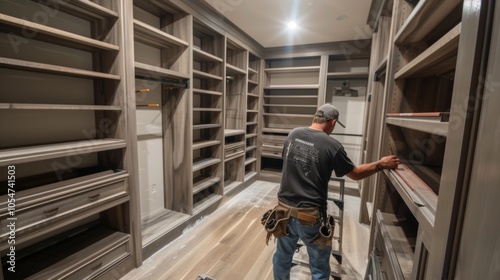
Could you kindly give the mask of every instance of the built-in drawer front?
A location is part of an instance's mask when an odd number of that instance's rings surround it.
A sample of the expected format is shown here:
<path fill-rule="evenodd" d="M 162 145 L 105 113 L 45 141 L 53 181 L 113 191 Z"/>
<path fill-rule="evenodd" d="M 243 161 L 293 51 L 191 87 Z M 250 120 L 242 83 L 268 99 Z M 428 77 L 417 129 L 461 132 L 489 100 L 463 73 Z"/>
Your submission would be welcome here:
<path fill-rule="evenodd" d="M 237 156 L 243 154 L 245 151 L 245 143 L 243 142 L 239 143 L 225 144 L 225 153 L 224 155 L 226 159 L 229 158 Z"/>
<path fill-rule="evenodd" d="M 269 156 L 271 156 L 281 158 L 282 154 L 283 147 L 279 146 L 263 146 L 262 149 L 262 155 Z"/>
<path fill-rule="evenodd" d="M 128 179 L 124 178 L 118 181 L 106 184 L 101 187 L 60 199 L 43 202 L 26 208 L 18 209 L 15 213 L 16 238 L 20 238 L 32 232 L 52 226 L 71 217 L 112 201 L 121 197 L 127 196 L 129 192 L 128 187 Z M 1 222 L 2 228 L 6 228 L 11 221 L 5 217 Z M 8 237 L 8 233 L 0 235 L 3 243 Z"/>
<path fill-rule="evenodd" d="M 108 237 L 77 253 L 72 255 L 50 267 L 28 278 L 29 279 L 93 279 L 107 269 L 131 255 L 130 235 L 119 232 L 116 233 Z"/>
<path fill-rule="evenodd" d="M 262 139 L 262 145 L 265 146 L 276 146 L 281 147 L 283 146 L 285 141 L 286 141 L 286 137 L 277 137 L 263 136 Z"/>

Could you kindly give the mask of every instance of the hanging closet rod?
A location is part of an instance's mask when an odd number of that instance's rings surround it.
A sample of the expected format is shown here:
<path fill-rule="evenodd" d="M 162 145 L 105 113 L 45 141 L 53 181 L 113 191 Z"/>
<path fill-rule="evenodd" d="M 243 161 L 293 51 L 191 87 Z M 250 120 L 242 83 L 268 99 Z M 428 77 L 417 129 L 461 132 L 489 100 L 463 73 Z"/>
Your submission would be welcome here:
<path fill-rule="evenodd" d="M 165 79 L 149 77 L 144 76 L 140 76 L 136 75 L 135 78 L 138 79 L 152 81 L 159 82 L 165 85 L 174 87 L 179 88 L 188 88 L 188 80 L 186 80 L 183 82 L 179 82 Z"/>

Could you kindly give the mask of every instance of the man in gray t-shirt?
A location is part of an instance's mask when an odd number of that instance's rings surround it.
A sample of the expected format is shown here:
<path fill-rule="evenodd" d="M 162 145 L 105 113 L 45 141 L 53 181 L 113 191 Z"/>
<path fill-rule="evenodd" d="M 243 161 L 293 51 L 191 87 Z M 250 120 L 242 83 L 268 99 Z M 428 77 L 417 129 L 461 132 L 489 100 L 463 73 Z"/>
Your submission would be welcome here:
<path fill-rule="evenodd" d="M 340 113 L 332 104 L 324 104 L 318 108 L 312 123 L 310 127 L 295 128 L 289 134 L 283 148 L 283 164 L 281 184 L 278 194 L 279 201 L 289 206 L 300 208 L 317 207 L 325 213 L 327 204 L 328 183 L 333 170 L 337 177 L 347 176 L 354 180 L 359 180 L 370 176 L 383 169 L 395 169 L 400 161 L 396 156 L 386 156 L 375 162 L 355 166 L 347 155 L 341 143 L 329 136 L 337 123 L 345 127 L 338 119 Z M 331 245 L 324 248 L 312 242 L 317 238 L 322 222 L 313 225 L 307 224 L 291 216 L 286 227 L 287 236 L 278 238 L 276 251 L 273 258 L 274 279 L 289 279 L 292 260 L 299 239 L 301 239 L 307 247 L 312 279 L 330 279 L 330 266 L 329 261 L 331 253 Z"/>

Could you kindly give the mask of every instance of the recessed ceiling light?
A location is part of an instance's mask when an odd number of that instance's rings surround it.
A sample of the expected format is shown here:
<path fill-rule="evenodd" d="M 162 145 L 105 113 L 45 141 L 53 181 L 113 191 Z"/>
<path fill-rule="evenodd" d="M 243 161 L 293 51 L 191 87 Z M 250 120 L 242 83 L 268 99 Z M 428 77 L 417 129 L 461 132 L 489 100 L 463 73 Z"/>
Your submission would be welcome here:
<path fill-rule="evenodd" d="M 292 21 L 290 21 L 287 26 L 289 29 L 293 29 L 292 30 L 296 28 L 297 26 L 296 22 Z"/>

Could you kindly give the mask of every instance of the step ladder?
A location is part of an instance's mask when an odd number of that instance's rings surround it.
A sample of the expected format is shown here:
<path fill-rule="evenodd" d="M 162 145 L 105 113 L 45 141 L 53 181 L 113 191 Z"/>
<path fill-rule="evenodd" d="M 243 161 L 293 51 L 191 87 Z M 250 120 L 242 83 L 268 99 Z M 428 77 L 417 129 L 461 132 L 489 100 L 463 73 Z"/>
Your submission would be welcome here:
<path fill-rule="evenodd" d="M 342 250 L 344 210 L 344 202 L 345 180 L 341 178 L 331 178 L 330 181 L 335 183 L 329 184 L 328 199 L 328 207 L 327 212 L 335 218 L 335 227 L 332 245 L 332 256 L 335 263 L 332 264 L 332 259 L 331 262 L 331 277 L 337 280 L 341 279 L 342 267 Z M 299 265 L 309 267 L 308 258 L 299 257 L 301 250 L 305 250 L 305 245 L 300 239 L 292 262 L 292 266 Z"/>

